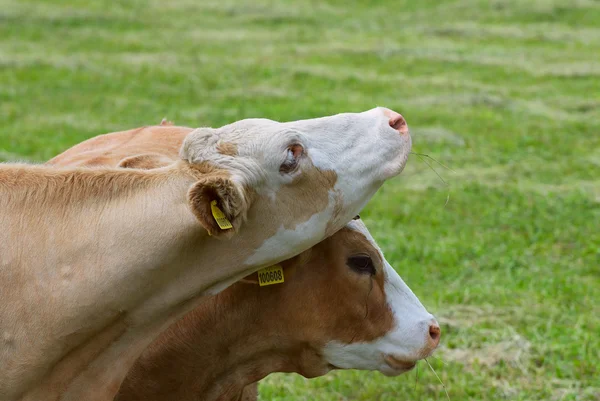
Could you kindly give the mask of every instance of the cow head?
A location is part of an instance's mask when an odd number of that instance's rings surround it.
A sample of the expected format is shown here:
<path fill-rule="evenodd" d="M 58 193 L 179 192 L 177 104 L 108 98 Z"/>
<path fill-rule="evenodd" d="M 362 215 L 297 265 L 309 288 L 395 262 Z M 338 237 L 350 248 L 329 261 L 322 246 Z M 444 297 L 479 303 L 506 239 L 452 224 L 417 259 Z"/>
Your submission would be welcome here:
<path fill-rule="evenodd" d="M 322 351 L 328 363 L 337 368 L 377 370 L 387 375 L 396 375 L 412 369 L 417 361 L 431 355 L 438 345 L 441 333 L 439 325 L 433 316 L 425 310 L 422 304 L 387 261 L 363 223 L 358 219 L 348 224 L 341 247 L 345 250 L 347 274 L 357 273 L 363 276 L 355 284 L 364 288 L 368 284 L 369 290 L 366 300 L 368 309 L 366 315 L 360 316 L 360 310 L 355 307 L 355 313 L 348 325 L 348 331 L 363 332 L 363 337 L 353 336 L 349 341 L 347 335 L 329 340 Z M 360 328 L 365 325 L 369 330 Z"/>
<path fill-rule="evenodd" d="M 292 362 L 280 371 L 294 371 L 309 377 L 319 376 L 332 369 L 353 369 L 376 370 L 388 375 L 397 375 L 412 369 L 418 361 L 431 355 L 438 345 L 441 333 L 436 321 L 386 260 L 361 220 L 353 220 L 335 234 L 294 258 L 282 263 L 286 283 L 253 289 L 257 292 L 249 299 L 260 299 L 255 319 L 264 314 L 268 321 L 261 326 L 265 338 L 272 337 L 289 341 L 287 348 L 296 350 L 290 357 Z M 238 284 L 230 289 L 230 294 L 253 290 L 247 284 Z M 255 274 L 245 280 L 257 280 Z"/>
<path fill-rule="evenodd" d="M 338 230 L 360 210 L 385 180 L 399 174 L 405 165 L 411 144 L 406 123 L 402 116 L 388 109 L 378 107 L 361 113 L 346 113 L 327 117 L 283 123 L 265 119 L 247 119 L 218 128 L 201 128 L 193 131 L 185 139 L 179 155 L 193 166 L 199 166 L 205 173 L 202 180 L 190 191 L 190 201 L 201 223 L 215 236 L 223 235 L 230 236 L 241 228 L 244 220 L 264 220 L 265 214 L 278 223 L 270 240 L 249 260 L 247 264 L 263 264 L 290 254 L 279 255 L 277 249 L 283 249 L 282 244 L 299 243 L 298 251 L 305 249 L 324 237 Z M 215 200 L 233 225 L 233 230 L 220 230 L 211 218 L 209 202 Z"/>

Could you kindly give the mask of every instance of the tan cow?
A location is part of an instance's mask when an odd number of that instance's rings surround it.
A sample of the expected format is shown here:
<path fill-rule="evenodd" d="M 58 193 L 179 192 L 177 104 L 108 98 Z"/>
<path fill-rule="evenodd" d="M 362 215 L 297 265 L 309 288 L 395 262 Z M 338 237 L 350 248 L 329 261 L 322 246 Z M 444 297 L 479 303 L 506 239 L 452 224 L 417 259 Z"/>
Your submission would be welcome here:
<path fill-rule="evenodd" d="M 261 119 L 244 120 L 218 129 L 202 128 L 189 132 L 180 151 L 181 159 L 166 167 L 149 171 L 130 169 L 80 169 L 8 164 L 0 166 L 0 320 L 3 346 L 0 350 L 0 400 L 107 400 L 113 398 L 129 368 L 157 334 L 200 302 L 202 295 L 217 293 L 247 274 L 302 252 L 339 229 L 357 213 L 385 180 L 401 172 L 410 149 L 410 138 L 403 117 L 387 109 L 377 108 L 365 112 L 285 123 Z M 233 228 L 220 228 L 216 220 Z"/>

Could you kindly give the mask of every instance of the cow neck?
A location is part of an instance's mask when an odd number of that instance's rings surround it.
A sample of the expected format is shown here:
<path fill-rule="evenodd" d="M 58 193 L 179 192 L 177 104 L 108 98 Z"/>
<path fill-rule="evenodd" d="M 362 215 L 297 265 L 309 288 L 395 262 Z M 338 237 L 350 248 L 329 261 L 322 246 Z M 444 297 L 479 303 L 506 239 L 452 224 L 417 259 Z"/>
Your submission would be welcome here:
<path fill-rule="evenodd" d="M 172 326 L 149 347 L 135 364 L 121 388 L 117 400 L 157 400 L 177 399 L 181 401 L 196 400 L 200 394 L 205 401 L 231 401 L 240 399 L 245 386 L 253 383 L 274 372 L 296 372 L 304 374 L 302 367 L 305 361 L 312 361 L 319 355 L 304 342 L 295 340 L 293 330 L 286 334 L 281 326 L 270 323 L 268 310 L 269 298 L 260 294 L 261 288 L 256 284 L 237 283 L 231 288 L 207 300 Z"/>
<path fill-rule="evenodd" d="M 124 315 L 118 308 L 133 310 L 140 299 L 130 295 L 135 292 L 115 285 L 124 281 L 120 275 L 123 270 L 117 262 L 109 269 L 110 264 L 82 258 L 78 267 L 82 272 L 58 277 L 63 282 L 78 280 L 77 291 L 95 294 L 111 289 L 115 295 L 111 297 L 97 297 L 98 302 L 81 304 L 67 303 L 46 303 L 41 300 L 37 307 L 38 315 L 42 318 L 31 321 L 18 322 L 31 332 L 39 332 L 35 343 L 24 346 L 17 344 L 15 352 L 3 361 L 7 369 L 0 374 L 0 382 L 5 376 L 10 380 L 20 374 L 22 384 L 7 398 L 39 399 L 52 400 L 67 392 L 76 381 L 80 381 L 91 362 L 122 336 L 125 330 Z M 110 246 L 117 248 L 128 241 L 110 239 L 118 234 L 116 221 L 139 223 L 144 217 L 144 208 L 139 206 L 142 202 L 144 193 L 169 193 L 178 190 L 183 194 L 180 198 L 185 200 L 185 191 L 194 178 L 187 173 L 170 167 L 167 171 L 154 173 L 153 181 L 146 186 L 138 185 L 128 197 L 133 200 L 121 209 L 126 209 L 128 221 L 123 216 L 124 212 L 109 214 L 105 220 L 84 212 L 93 207 L 97 210 L 128 198 L 110 197 L 98 189 L 98 193 L 105 197 L 95 206 L 86 207 L 73 202 L 67 210 L 71 212 L 61 216 L 67 227 L 85 226 L 87 230 L 78 236 L 82 248 L 106 249 Z M 56 242 L 55 237 L 46 234 L 50 229 L 46 226 L 38 225 L 38 230 L 20 230 L 34 238 L 41 237 L 37 242 L 41 252 L 61 246 L 66 255 L 74 241 Z M 189 221 L 189 226 L 196 225 L 193 216 L 186 216 L 183 207 L 160 208 L 161 217 L 169 211 L 183 221 Z M 25 361 L 47 371 L 43 376 L 23 376 L 20 372 Z M 84 273 L 94 269 L 103 268 L 105 277 L 114 277 L 101 283 L 95 282 Z M 147 280 L 146 288 L 158 287 L 160 279 L 153 270 L 141 278 Z M 47 285 L 37 292 L 39 299 L 52 299 L 52 293 L 44 291 L 45 287 L 63 289 L 59 284 Z M 24 260 L 19 267 L 35 272 L 35 266 Z M 125 170 L 122 175 L 143 176 L 149 173 Z M 13 291 L 30 291 L 31 283 L 24 283 L 21 288 L 16 286 Z M 99 172 L 93 170 L 80 170 L 78 174 L 91 176 Z M 23 217 L 25 224 L 37 216 L 32 213 Z M 46 214 L 62 212 L 57 206 L 58 212 L 47 207 Z M 66 310 L 57 317 L 54 309 Z M 121 246 L 120 254 L 128 255 Z M 99 235 L 89 234 L 97 229 Z M 145 341 L 144 336 L 137 341 Z"/>

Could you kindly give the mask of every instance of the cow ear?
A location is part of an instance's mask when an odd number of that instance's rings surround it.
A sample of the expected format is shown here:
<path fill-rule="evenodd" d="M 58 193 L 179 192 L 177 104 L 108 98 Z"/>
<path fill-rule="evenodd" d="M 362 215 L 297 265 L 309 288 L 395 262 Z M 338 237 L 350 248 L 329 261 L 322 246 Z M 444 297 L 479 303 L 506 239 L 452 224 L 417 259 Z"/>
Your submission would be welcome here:
<path fill-rule="evenodd" d="M 230 178 L 213 174 L 209 174 L 192 185 L 188 192 L 188 200 L 191 210 L 199 221 L 208 232 L 212 236 L 220 238 L 230 238 L 239 228 L 247 212 L 248 205 L 242 192 L 238 187 Z"/>
<path fill-rule="evenodd" d="M 124 158 L 118 163 L 117 167 L 123 168 L 146 169 L 152 169 L 157 168 L 164 167 L 173 163 L 173 160 L 163 155 L 158 154 L 154 153 L 148 153 L 146 154 L 141 154 Z"/>

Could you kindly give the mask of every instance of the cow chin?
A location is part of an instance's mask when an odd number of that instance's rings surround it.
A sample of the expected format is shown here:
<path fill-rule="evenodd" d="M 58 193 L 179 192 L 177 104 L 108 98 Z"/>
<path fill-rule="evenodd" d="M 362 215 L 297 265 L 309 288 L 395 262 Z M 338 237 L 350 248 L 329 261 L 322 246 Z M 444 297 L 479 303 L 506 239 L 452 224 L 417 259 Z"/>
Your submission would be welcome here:
<path fill-rule="evenodd" d="M 397 356 L 399 354 L 391 354 L 386 352 L 391 345 L 388 340 L 385 336 L 373 342 L 366 342 L 349 344 L 345 344 L 334 341 L 328 343 L 325 347 L 323 353 L 329 364 L 337 369 L 354 369 L 378 371 L 387 376 L 396 376 L 409 371 L 413 369 L 422 356 L 412 358 Z M 398 346 L 394 344 L 393 348 L 398 351 Z M 402 352 L 402 354 L 408 354 L 408 352 Z"/>
<path fill-rule="evenodd" d="M 416 365 L 416 363 L 411 366 L 406 368 L 393 368 L 386 364 L 382 365 L 380 369 L 378 369 L 380 373 L 381 373 L 387 377 L 395 377 L 401 375 L 410 371 L 414 369 Z"/>
<path fill-rule="evenodd" d="M 298 357 L 288 369 L 283 369 L 284 372 L 294 372 L 301 375 L 306 378 L 314 378 L 322 376 L 334 369 L 337 367 L 330 365 L 318 349 L 311 346 L 308 346 L 301 351 L 298 355 Z"/>
<path fill-rule="evenodd" d="M 346 344 L 335 341 L 331 341 L 323 348 L 323 355 L 330 365 L 337 369 L 380 370 L 384 364 L 382 357 L 382 353 L 378 350 L 378 346 L 377 342 L 370 342 Z"/>

